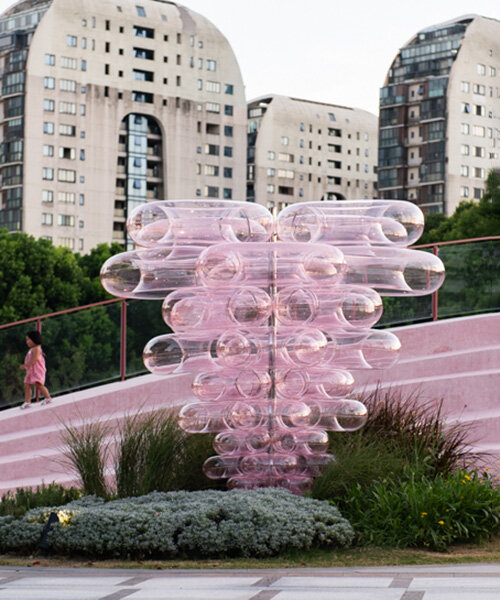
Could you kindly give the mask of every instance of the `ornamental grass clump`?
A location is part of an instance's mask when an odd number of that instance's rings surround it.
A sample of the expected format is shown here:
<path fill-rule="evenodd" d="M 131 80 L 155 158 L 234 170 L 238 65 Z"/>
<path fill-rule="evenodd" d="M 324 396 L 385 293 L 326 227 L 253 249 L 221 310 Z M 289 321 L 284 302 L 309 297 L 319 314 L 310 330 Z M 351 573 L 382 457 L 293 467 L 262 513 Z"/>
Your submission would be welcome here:
<path fill-rule="evenodd" d="M 410 475 L 406 480 L 399 482 L 392 480 L 380 481 L 367 490 L 358 485 L 352 486 L 345 498 L 340 504 L 343 514 L 349 519 L 356 531 L 358 544 L 398 547 L 420 547 L 443 551 L 454 543 L 482 541 L 500 531 L 500 490 L 493 485 L 486 474 L 481 476 L 475 473 L 459 470 L 452 474 L 438 475 L 433 480 L 425 476 Z"/>
<path fill-rule="evenodd" d="M 61 554 L 90 556 L 94 558 L 117 557 L 143 558 L 202 557 L 262 557 L 276 555 L 290 550 L 350 546 L 354 536 L 352 527 L 330 503 L 296 496 L 285 490 L 268 488 L 259 490 L 249 490 L 152 493 L 141 497 L 107 501 L 93 497 L 86 497 L 61 507 L 31 509 L 22 519 L 15 520 L 11 517 L 0 518 L 0 552 L 35 552 L 44 526 L 51 511 L 58 513 L 60 522 L 55 524 L 48 537 L 49 551 Z"/>

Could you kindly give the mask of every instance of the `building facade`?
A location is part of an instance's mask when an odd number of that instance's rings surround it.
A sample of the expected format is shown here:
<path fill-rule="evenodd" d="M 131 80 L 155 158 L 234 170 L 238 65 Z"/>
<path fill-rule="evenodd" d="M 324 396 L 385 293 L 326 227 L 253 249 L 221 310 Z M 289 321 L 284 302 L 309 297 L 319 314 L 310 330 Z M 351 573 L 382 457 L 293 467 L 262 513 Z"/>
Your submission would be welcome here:
<path fill-rule="evenodd" d="M 86 252 L 99 243 L 117 241 L 126 245 L 125 220 L 135 206 L 154 199 L 197 198 L 244 199 L 246 163 L 246 104 L 242 77 L 233 52 L 224 36 L 205 18 L 171 1 L 149 0 L 22 0 L 0 16 L 0 71 L 1 77 L 0 126 L 0 227 L 51 239 L 55 244 Z"/>
<path fill-rule="evenodd" d="M 276 207 L 280 209 L 293 202 L 367 198 L 376 197 L 377 117 L 367 111 L 271 94 L 248 103 L 248 151 L 247 200 L 257 202 L 271 208 Z"/>
<path fill-rule="evenodd" d="M 469 15 L 422 30 L 400 50 L 390 68 L 380 95 L 380 118 L 378 176 L 379 195 L 383 198 L 405 199 L 415 202 L 426 212 L 452 214 L 461 200 L 480 199 L 485 189 L 485 179 L 489 170 L 500 167 L 500 21 L 475 15 Z"/>

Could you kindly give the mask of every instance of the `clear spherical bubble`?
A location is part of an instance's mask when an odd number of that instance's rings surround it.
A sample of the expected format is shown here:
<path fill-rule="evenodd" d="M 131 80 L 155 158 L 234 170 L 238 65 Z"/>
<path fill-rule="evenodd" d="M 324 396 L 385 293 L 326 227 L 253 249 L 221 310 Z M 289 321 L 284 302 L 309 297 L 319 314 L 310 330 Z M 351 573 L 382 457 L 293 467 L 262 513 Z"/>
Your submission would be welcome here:
<path fill-rule="evenodd" d="M 248 324 L 256 326 L 267 320 L 271 313 L 271 300 L 268 294 L 262 289 L 255 287 L 243 287 L 232 294 L 229 300 L 228 307 L 228 312 L 231 319 L 236 323 L 242 325 Z"/>
<path fill-rule="evenodd" d="M 424 227 L 424 216 L 420 208 L 411 202 L 389 202 L 387 208 L 384 212 L 384 219 L 382 223 L 382 229 L 388 240 L 394 243 L 402 242 L 407 246 L 414 244 L 421 237 Z M 391 223 L 391 221 L 401 225 L 405 231 L 405 235 Z"/>
<path fill-rule="evenodd" d="M 267 215 L 260 208 L 265 208 L 257 205 L 251 206 L 231 208 L 225 213 L 222 226 L 224 237 L 227 241 L 232 241 L 235 239 L 241 242 L 265 242 L 271 239 L 273 226 L 273 219 L 271 214 L 266 210 Z M 230 232 L 225 230 L 226 226 L 230 228 Z"/>
<path fill-rule="evenodd" d="M 196 267 L 196 271 L 198 275 L 207 285 L 212 286 L 236 282 L 242 274 L 242 267 L 240 258 L 235 251 L 229 251 L 223 248 L 219 250 L 215 250 L 213 245 L 208 252 L 202 252 L 197 261 Z"/>
<path fill-rule="evenodd" d="M 265 470 L 266 465 L 263 461 L 263 455 L 259 454 L 251 454 L 242 457 L 240 464 L 240 470 L 243 475 L 254 477 L 262 474 Z"/>
<path fill-rule="evenodd" d="M 349 371 L 338 369 L 334 369 L 325 373 L 322 376 L 320 381 L 318 381 L 317 388 L 322 394 L 328 398 L 333 398 L 344 397 L 352 391 L 355 383 L 354 378 Z"/>
<path fill-rule="evenodd" d="M 362 353 L 365 360 L 371 368 L 378 369 L 383 369 L 391 367 L 398 360 L 401 344 L 398 338 L 393 333 L 386 331 L 373 331 L 361 344 Z"/>
<path fill-rule="evenodd" d="M 189 433 L 202 433 L 206 431 L 210 420 L 210 417 L 206 409 L 200 403 L 193 403 L 184 406 L 179 413 L 178 422 L 180 429 Z"/>
<path fill-rule="evenodd" d="M 200 373 L 194 378 L 192 385 L 192 390 L 195 396 L 201 400 L 206 402 L 215 401 L 222 397 L 227 388 L 225 379 L 218 373 L 210 372 Z"/>
<path fill-rule="evenodd" d="M 381 318 L 383 307 L 381 298 L 377 293 L 369 290 L 373 292 L 370 296 L 359 293 L 349 293 L 342 303 L 341 308 L 343 316 L 350 325 L 357 327 L 369 327 L 376 323 Z"/>
<path fill-rule="evenodd" d="M 182 363 L 184 356 L 184 352 L 179 342 L 175 337 L 168 336 L 157 336 L 149 341 L 146 345 L 143 352 L 143 361 L 146 368 L 153 373 L 162 373 L 167 374 L 172 372 Z"/>
<path fill-rule="evenodd" d="M 184 293 L 175 292 L 169 295 L 165 300 L 162 307 L 163 320 L 175 331 L 181 331 L 199 326 L 204 320 L 208 308 L 206 298 L 195 293 L 188 294 Z"/>
<path fill-rule="evenodd" d="M 288 369 L 284 370 L 277 370 L 275 382 L 277 391 L 280 396 L 290 399 L 297 399 L 302 397 L 306 392 L 309 380 L 307 374 L 307 372 L 299 369 Z"/>
<path fill-rule="evenodd" d="M 316 294 L 311 290 L 298 287 L 289 287 L 279 291 L 276 301 L 276 314 L 279 321 L 285 325 L 296 325 L 304 324 L 314 319 L 317 313 L 318 305 L 318 300 Z"/>
<path fill-rule="evenodd" d="M 226 367 L 235 368 L 241 368 L 251 363 L 257 352 L 257 349 L 254 342 L 246 333 L 238 331 L 227 331 L 218 338 L 216 345 L 216 352 L 217 356 Z"/>
<path fill-rule="evenodd" d="M 427 294 L 432 292 L 439 288 L 443 282 L 445 277 L 445 269 L 443 264 L 439 258 L 429 253 L 420 251 L 418 259 L 407 263 L 405 266 L 403 274 L 406 282 L 411 289 L 413 293 Z"/>
<path fill-rule="evenodd" d="M 277 453 L 291 453 L 295 450 L 297 443 L 295 438 L 293 434 L 290 430 L 280 430 L 274 434 L 271 439 L 271 443 L 273 450 Z"/>
<path fill-rule="evenodd" d="M 229 406 L 224 417 L 227 427 L 237 429 L 249 429 L 257 427 L 262 423 L 262 415 L 260 407 L 243 402 L 236 402 Z"/>
<path fill-rule="evenodd" d="M 310 453 L 317 454 L 327 452 L 329 445 L 329 438 L 326 431 L 318 429 L 307 429 L 303 430 L 295 431 L 294 435 L 298 443 L 305 446 Z"/>
<path fill-rule="evenodd" d="M 292 454 L 288 454 L 276 455 L 269 455 L 272 456 L 272 462 L 270 463 L 274 468 L 277 476 L 289 476 L 298 474 L 299 470 L 299 466 L 298 459 L 297 455 Z"/>
<path fill-rule="evenodd" d="M 282 211 L 278 217 L 278 234 L 280 239 L 284 241 L 305 242 L 314 242 L 321 238 L 322 231 L 324 226 L 324 221 L 320 211 L 308 206 L 301 205 L 290 207 L 288 210 Z"/>
<path fill-rule="evenodd" d="M 170 227 L 170 220 L 168 216 L 168 211 L 164 207 L 154 202 L 141 205 L 135 208 L 127 219 L 127 230 L 132 239 L 138 244 L 142 246 L 151 246 L 157 244 L 168 235 Z"/>
<path fill-rule="evenodd" d="M 336 417 L 338 424 L 343 431 L 355 431 L 361 428 L 365 424 L 368 415 L 366 407 L 361 402 L 354 400 L 345 400 L 340 402 L 337 412 Z"/>
<path fill-rule="evenodd" d="M 101 284 L 107 292 L 113 295 L 121 297 L 126 297 L 133 292 L 140 282 L 141 278 L 141 273 L 135 252 L 128 252 L 115 255 L 106 260 L 101 269 L 100 276 Z"/>
<path fill-rule="evenodd" d="M 294 427 L 311 425 L 311 409 L 309 405 L 303 402 L 290 400 L 292 401 L 284 401 L 279 404 L 279 411 L 283 424 L 287 427 Z"/>
<path fill-rule="evenodd" d="M 215 479 L 227 478 L 235 475 L 239 473 L 239 465 L 240 459 L 239 457 L 223 456 L 213 456 L 207 459 L 206 459 L 203 465 L 203 471 L 208 478 Z"/>
<path fill-rule="evenodd" d="M 246 441 L 249 452 L 263 452 L 268 450 L 270 445 L 270 437 L 269 430 L 263 429 L 259 429 L 246 432 Z"/>
<path fill-rule="evenodd" d="M 235 432 L 225 431 L 217 434 L 214 440 L 213 445 L 215 451 L 219 454 L 233 454 L 241 450 L 241 439 Z"/>
<path fill-rule="evenodd" d="M 284 341 L 284 346 L 287 354 L 292 363 L 298 365 L 319 366 L 327 360 L 330 351 L 327 338 L 320 330 L 311 328 L 309 329 L 303 329 L 299 330 Z"/>
<path fill-rule="evenodd" d="M 321 253 L 317 251 L 310 252 L 304 259 L 303 264 L 304 273 L 307 278 L 315 282 L 328 280 L 330 284 L 333 283 L 340 278 L 345 269 L 345 262 L 341 251 L 330 246 L 325 246 L 325 252 Z"/>
<path fill-rule="evenodd" d="M 235 387 L 237 392 L 245 399 L 266 397 L 271 387 L 271 379 L 269 373 L 265 371 L 246 370 L 242 370 L 235 376 Z"/>

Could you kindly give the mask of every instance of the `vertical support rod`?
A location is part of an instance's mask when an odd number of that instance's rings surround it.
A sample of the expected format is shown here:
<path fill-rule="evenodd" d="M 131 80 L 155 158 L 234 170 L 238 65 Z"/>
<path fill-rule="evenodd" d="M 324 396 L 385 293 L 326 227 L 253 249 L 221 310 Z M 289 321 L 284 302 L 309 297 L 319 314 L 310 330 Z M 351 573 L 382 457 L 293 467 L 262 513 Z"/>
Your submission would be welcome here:
<path fill-rule="evenodd" d="M 433 292 L 432 297 L 432 320 L 437 322 L 438 318 L 438 290 L 437 290 Z M 439 247 L 435 244 L 433 247 L 433 253 L 435 256 L 439 256 Z"/>
<path fill-rule="evenodd" d="M 36 329 L 40 334 L 42 331 L 42 323 L 41 319 L 38 319 L 36 322 Z M 35 387 L 35 401 L 38 402 L 40 398 L 40 394 L 38 388 Z"/>
<path fill-rule="evenodd" d="M 126 379 L 126 340 L 127 318 L 127 309 L 126 300 L 122 300 L 121 305 L 120 333 L 120 377 L 122 381 Z"/>

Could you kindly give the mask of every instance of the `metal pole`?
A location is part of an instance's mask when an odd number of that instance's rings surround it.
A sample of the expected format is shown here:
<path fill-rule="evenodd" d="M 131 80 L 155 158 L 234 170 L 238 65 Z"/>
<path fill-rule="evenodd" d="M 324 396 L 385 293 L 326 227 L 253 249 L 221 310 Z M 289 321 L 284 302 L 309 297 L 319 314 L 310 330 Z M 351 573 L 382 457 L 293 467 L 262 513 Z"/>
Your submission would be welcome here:
<path fill-rule="evenodd" d="M 432 295 L 432 318 L 433 322 L 438 320 L 438 290 L 436 290 Z M 433 247 L 433 253 L 435 256 L 439 256 L 439 248 L 436 244 Z"/>
<path fill-rule="evenodd" d="M 127 307 L 126 300 L 122 300 L 121 305 L 120 333 L 120 377 L 122 381 L 126 379 L 126 339 L 127 317 Z"/>

